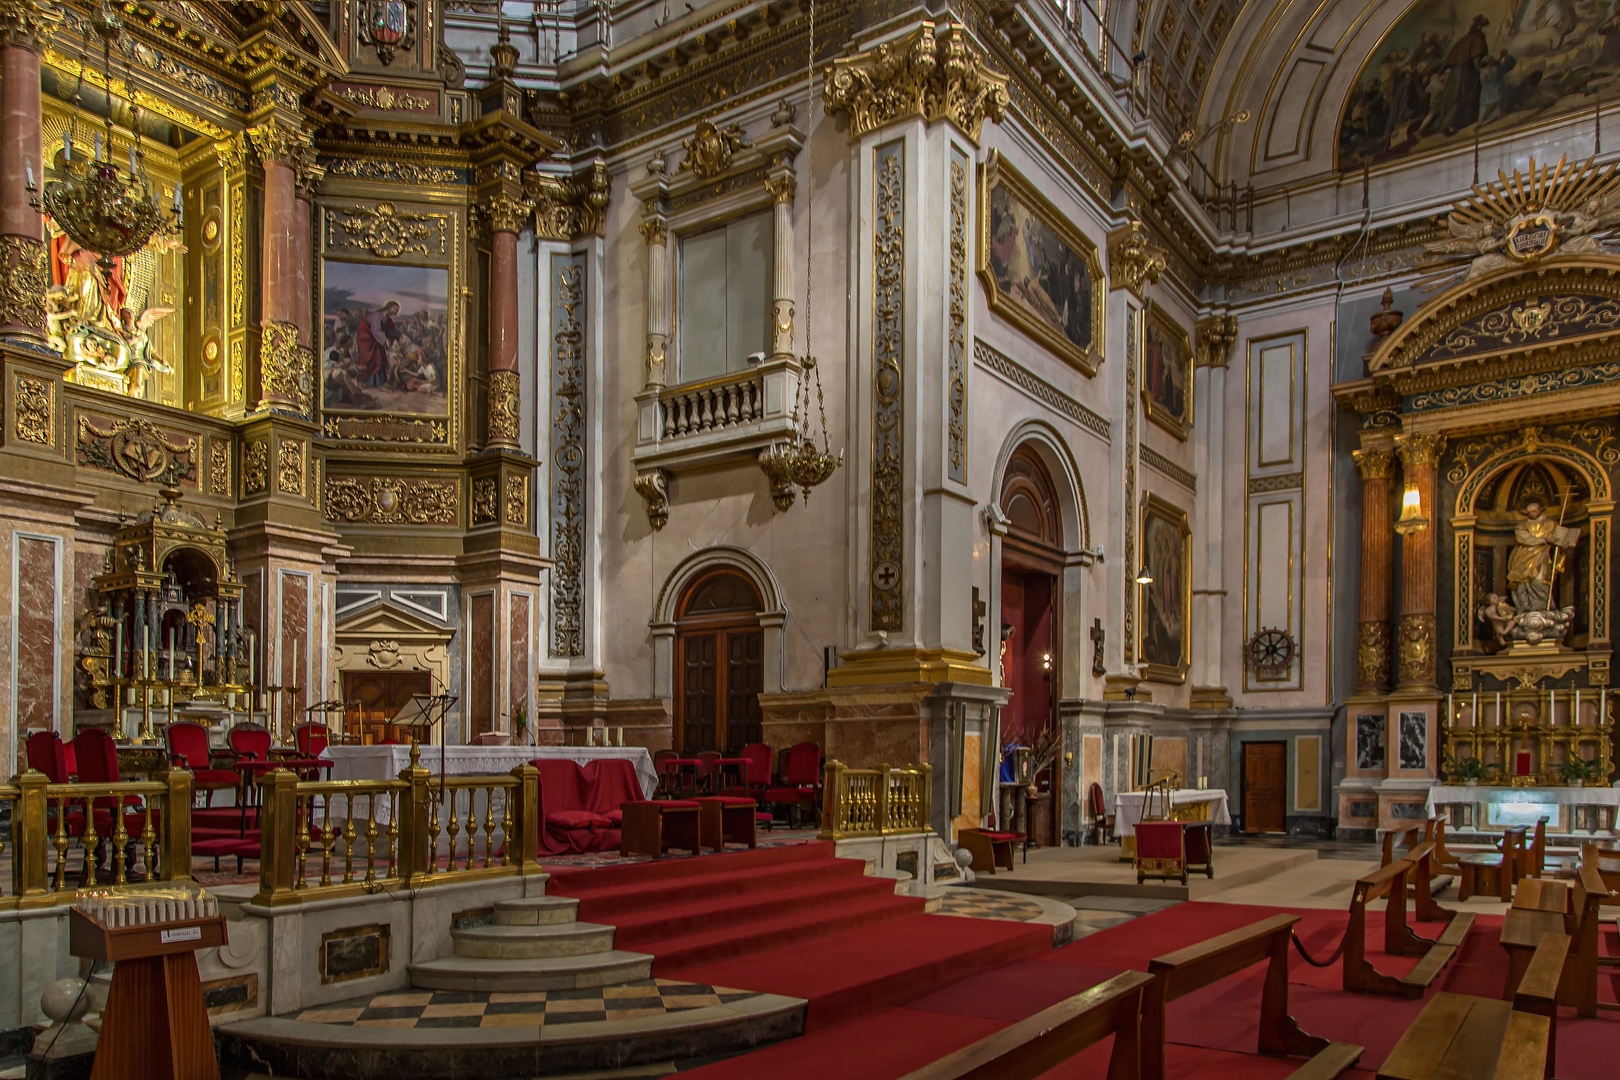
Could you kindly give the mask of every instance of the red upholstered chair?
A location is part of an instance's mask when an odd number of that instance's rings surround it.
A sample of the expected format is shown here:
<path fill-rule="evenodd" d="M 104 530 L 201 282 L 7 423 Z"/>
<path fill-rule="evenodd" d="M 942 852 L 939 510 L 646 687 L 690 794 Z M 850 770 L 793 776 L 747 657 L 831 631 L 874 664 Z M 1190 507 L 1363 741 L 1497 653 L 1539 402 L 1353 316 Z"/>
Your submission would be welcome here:
<path fill-rule="evenodd" d="M 745 782 L 748 792 L 761 797 L 771 781 L 771 751 L 769 745 L 762 743 L 752 743 L 743 747 L 738 756 L 747 761 Z"/>
<path fill-rule="evenodd" d="M 192 772 L 194 790 L 205 794 L 205 805 L 211 806 L 214 791 L 238 788 L 239 775 L 233 770 L 211 768 L 209 739 L 207 729 L 199 723 L 188 721 L 178 721 L 165 727 L 165 741 L 172 764 L 176 764 Z"/>
<path fill-rule="evenodd" d="M 819 813 L 822 783 L 820 747 L 815 743 L 803 742 L 794 745 L 783 751 L 779 759 L 778 785 L 767 789 L 763 798 L 768 802 L 788 805 L 790 824 L 807 804 L 814 814 Z"/>
<path fill-rule="evenodd" d="M 239 760 L 268 762 L 272 741 L 269 731 L 261 725 L 254 723 L 242 723 L 231 728 L 227 733 L 227 744 Z"/>
<path fill-rule="evenodd" d="M 119 783 L 121 779 L 116 746 L 112 738 L 103 729 L 91 728 L 80 732 L 75 739 L 75 754 L 80 769 L 78 781 L 85 784 Z M 160 811 L 152 810 L 149 816 L 140 796 L 129 794 L 118 800 L 116 796 L 101 796 L 92 800 L 96 830 L 106 840 L 113 832 L 111 815 L 121 801 L 124 815 L 124 826 L 130 848 L 140 841 L 148 824 L 148 816 L 153 830 L 161 829 Z M 126 848 L 126 861 L 131 860 Z"/>
<path fill-rule="evenodd" d="M 305 722 L 294 727 L 294 740 L 301 757 L 285 764 L 304 779 L 314 779 L 329 775 L 335 762 L 323 756 L 330 743 L 330 730 L 325 723 L 318 722 Z"/>
<path fill-rule="evenodd" d="M 698 791 L 710 793 L 715 792 L 718 781 L 718 765 L 723 755 L 716 751 L 701 751 L 695 755 L 697 763 L 696 776 L 696 786 Z"/>
<path fill-rule="evenodd" d="M 531 763 L 539 773 L 539 790 L 542 824 L 539 840 L 540 852 L 551 855 L 576 854 L 604 850 L 600 845 L 607 839 L 600 833 L 613 827 L 607 816 L 588 810 L 588 784 L 582 768 L 574 762 L 564 759 L 534 759 Z"/>
<path fill-rule="evenodd" d="M 654 769 L 658 777 L 658 788 L 654 795 L 667 795 L 673 792 L 676 781 L 676 771 L 673 764 L 679 756 L 673 749 L 655 751 L 652 756 Z"/>
<path fill-rule="evenodd" d="M 1113 816 L 1107 813 L 1105 798 L 1100 784 L 1093 782 L 1090 786 L 1087 799 L 1089 813 L 1091 817 L 1090 833 L 1096 843 L 1106 843 L 1113 832 L 1115 822 Z"/>
<path fill-rule="evenodd" d="M 26 739 L 26 756 L 28 767 L 46 775 L 52 784 L 69 783 L 72 779 L 72 770 L 68 760 L 68 748 L 57 732 L 48 730 L 31 732 Z"/>

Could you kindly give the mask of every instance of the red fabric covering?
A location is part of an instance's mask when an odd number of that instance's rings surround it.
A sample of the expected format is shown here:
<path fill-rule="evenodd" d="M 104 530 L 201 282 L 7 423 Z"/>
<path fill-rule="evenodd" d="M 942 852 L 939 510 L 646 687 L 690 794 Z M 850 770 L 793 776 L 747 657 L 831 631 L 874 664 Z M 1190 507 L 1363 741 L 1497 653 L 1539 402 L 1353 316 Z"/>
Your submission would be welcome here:
<path fill-rule="evenodd" d="M 545 826 L 540 830 L 539 845 L 540 853 L 552 855 L 585 853 L 604 849 L 597 846 L 597 826 L 609 827 L 606 817 L 587 811 L 587 787 L 582 768 L 572 761 L 557 759 L 534 759 L 531 763 L 539 773 L 539 790 L 541 814 Z"/>
<path fill-rule="evenodd" d="M 631 761 L 621 758 L 604 758 L 592 762 L 582 768 L 584 808 L 611 820 L 615 828 L 622 817 L 621 807 L 623 803 L 640 801 L 644 798 L 641 785 Z"/>
<path fill-rule="evenodd" d="M 1184 852 L 1183 825 L 1178 822 L 1141 822 L 1135 828 L 1138 859 L 1182 860 Z"/>
<path fill-rule="evenodd" d="M 29 768 L 44 773 L 51 783 L 67 783 L 71 781 L 71 774 L 67 761 L 67 749 L 59 734 L 53 731 L 36 731 L 27 736 L 26 747 L 27 764 Z"/>

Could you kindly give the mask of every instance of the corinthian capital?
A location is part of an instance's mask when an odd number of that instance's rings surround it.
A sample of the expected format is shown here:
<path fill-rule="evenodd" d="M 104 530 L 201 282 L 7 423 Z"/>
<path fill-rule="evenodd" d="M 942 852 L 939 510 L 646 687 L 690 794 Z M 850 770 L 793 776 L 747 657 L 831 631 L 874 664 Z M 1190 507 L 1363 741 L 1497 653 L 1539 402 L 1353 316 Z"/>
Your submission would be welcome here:
<path fill-rule="evenodd" d="M 1196 366 L 1224 368 L 1228 366 L 1232 348 L 1238 337 L 1239 329 L 1237 317 L 1229 314 L 1218 313 L 1199 320 L 1196 325 Z"/>
<path fill-rule="evenodd" d="M 1437 462 L 1446 445 L 1445 435 L 1425 433 L 1398 434 L 1393 438 L 1396 448 L 1405 469 L 1409 472 L 1419 468 L 1432 468 Z"/>
<path fill-rule="evenodd" d="M 1166 268 L 1167 260 L 1164 250 L 1152 242 L 1146 229 L 1140 222 L 1133 220 L 1108 235 L 1108 270 L 1112 287 L 1126 289 L 1139 300 L 1143 300 L 1146 284 L 1157 282 Z"/>
<path fill-rule="evenodd" d="M 296 168 L 300 163 L 306 150 L 311 144 L 310 137 L 301 126 L 272 118 L 257 126 L 248 129 L 248 138 L 261 161 L 266 164 L 278 164 Z"/>
<path fill-rule="evenodd" d="M 569 241 L 585 235 L 603 236 L 606 214 L 611 198 L 611 183 L 605 163 L 599 159 L 587 170 L 570 178 L 532 172 L 524 176 L 525 193 L 534 200 L 535 229 L 538 239 Z"/>
<path fill-rule="evenodd" d="M 1351 452 L 1353 459 L 1363 479 L 1368 480 L 1387 478 L 1391 474 L 1394 456 L 1389 450 L 1375 449 L 1363 449 Z"/>
<path fill-rule="evenodd" d="M 535 205 L 533 200 L 501 190 L 482 205 L 488 215 L 492 231 L 497 232 L 519 233 Z"/>
<path fill-rule="evenodd" d="M 946 119 L 976 142 L 985 118 L 1000 122 L 1009 103 L 1008 77 L 988 67 L 983 52 L 959 25 L 951 22 L 939 27 L 925 20 L 916 30 L 858 55 L 836 60 L 824 87 L 824 102 L 829 112 L 842 111 L 849 115 L 849 137 L 851 142 L 900 119 L 921 118 L 930 123 Z"/>
<path fill-rule="evenodd" d="M 61 12 L 57 4 L 41 0 L 0 0 L 0 47 L 15 45 L 40 53 L 50 33 L 61 18 Z"/>

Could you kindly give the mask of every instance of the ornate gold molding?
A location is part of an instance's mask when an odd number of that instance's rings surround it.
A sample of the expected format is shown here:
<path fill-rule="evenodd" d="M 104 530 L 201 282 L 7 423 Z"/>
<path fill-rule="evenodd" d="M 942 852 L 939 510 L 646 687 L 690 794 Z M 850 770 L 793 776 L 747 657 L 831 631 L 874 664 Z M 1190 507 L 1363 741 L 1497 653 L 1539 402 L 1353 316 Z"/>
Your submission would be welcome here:
<path fill-rule="evenodd" d="M 1165 250 L 1153 243 L 1141 222 L 1132 220 L 1107 236 L 1108 270 L 1111 288 L 1124 288 L 1139 300 L 1145 299 L 1145 286 L 1158 281 L 1168 265 Z"/>
<path fill-rule="evenodd" d="M 1435 677 L 1435 656 L 1436 616 L 1431 613 L 1411 613 L 1400 616 L 1398 650 L 1400 683 L 1404 686 L 1417 685 L 1433 685 Z"/>
<path fill-rule="evenodd" d="M 210 478 L 210 494 L 229 497 L 231 490 L 231 449 L 229 443 L 217 440 L 211 445 Z"/>
<path fill-rule="evenodd" d="M 379 202 L 374 206 L 330 213 L 328 219 L 345 233 L 353 246 L 358 246 L 380 258 L 392 258 L 409 253 L 444 255 L 447 249 L 448 218 L 441 214 L 419 214 L 401 210 L 393 202 Z M 438 250 L 434 253 L 430 240 L 436 236 Z"/>
<path fill-rule="evenodd" d="M 398 91 L 386 85 L 373 86 L 347 86 L 342 89 L 340 96 L 359 107 L 381 111 L 427 112 L 435 108 L 435 102 L 430 98 L 420 97 L 402 90 Z"/>
<path fill-rule="evenodd" d="M 853 57 L 836 59 L 825 83 L 823 98 L 828 112 L 845 111 L 849 118 L 849 138 L 851 142 L 896 121 L 917 117 L 931 123 L 944 119 L 952 123 L 976 143 L 985 118 L 1000 122 L 1010 101 L 1007 89 L 1008 77 L 989 67 L 981 50 L 960 24 L 948 23 L 939 27 L 927 21 L 911 32 Z"/>
<path fill-rule="evenodd" d="M 87 415 L 78 416 L 77 455 L 81 465 L 121 474 L 142 483 L 153 482 L 174 483 L 195 478 L 198 448 L 196 436 L 181 436 L 178 441 L 148 421 L 139 417 L 115 420 L 109 429 L 98 428 Z"/>
<path fill-rule="evenodd" d="M 501 190 L 482 204 L 493 232 L 520 233 L 535 204 L 534 200 Z"/>
<path fill-rule="evenodd" d="M 690 172 L 702 179 L 710 179 L 722 174 L 730 168 L 733 158 L 738 151 L 749 148 L 751 144 L 739 123 L 734 123 L 722 130 L 708 120 L 699 120 L 696 125 L 693 135 L 681 142 L 686 154 L 676 172 Z"/>
<path fill-rule="evenodd" d="M 1379 691 L 1387 689 L 1390 667 L 1391 632 L 1388 621 L 1369 621 L 1360 623 L 1358 628 L 1357 667 L 1358 690 Z"/>
<path fill-rule="evenodd" d="M 0 47 L 18 45 L 37 54 L 41 53 L 48 38 L 62 17 L 59 5 L 41 0 L 0 0 Z"/>
<path fill-rule="evenodd" d="M 611 182 L 605 162 L 597 158 L 585 172 L 570 178 L 563 178 L 541 173 L 530 173 L 525 176 L 525 191 L 534 201 L 534 227 L 537 239 L 567 242 L 586 235 L 604 236 L 605 218 L 611 199 Z"/>
<path fill-rule="evenodd" d="M 46 250 L 41 242 L 24 236 L 0 235 L 0 325 L 10 324 L 41 330 L 45 327 L 45 293 L 50 283 Z"/>
<path fill-rule="evenodd" d="M 493 445 L 517 446 L 520 436 L 520 377 L 516 371 L 498 371 L 490 373 L 488 396 L 488 442 Z"/>
<path fill-rule="evenodd" d="M 1227 368 L 1232 348 L 1239 335 L 1239 325 L 1236 317 L 1227 313 L 1217 313 L 1198 320 L 1195 325 L 1196 343 L 1196 366 Z"/>
<path fill-rule="evenodd" d="M 261 394 L 260 406 L 289 407 L 306 416 L 309 408 L 312 352 L 299 345 L 297 326 L 290 322 L 269 321 L 262 323 L 260 344 Z"/>
<path fill-rule="evenodd" d="M 668 235 L 668 223 L 661 219 L 653 219 L 642 222 L 638 228 L 643 238 L 649 246 L 662 246 L 667 243 Z"/>
<path fill-rule="evenodd" d="M 796 177 L 792 175 L 785 175 L 777 177 L 769 178 L 763 184 L 770 194 L 774 203 L 792 203 L 796 197 Z"/>
<path fill-rule="evenodd" d="M 473 480 L 471 490 L 471 518 L 474 525 L 485 524 L 496 521 L 498 513 L 496 480 L 492 477 L 481 477 Z"/>
<path fill-rule="evenodd" d="M 504 519 L 506 524 L 523 528 L 528 522 L 529 499 L 528 490 L 528 477 L 524 475 L 508 475 L 505 479 Z"/>
<path fill-rule="evenodd" d="M 302 126 L 290 124 L 277 118 L 272 118 L 247 130 L 247 136 L 262 163 L 283 165 L 296 168 L 302 155 L 311 145 L 311 138 Z"/>
<path fill-rule="evenodd" d="M 278 442 L 278 469 L 277 486 L 279 491 L 287 495 L 301 496 L 305 495 L 305 445 L 300 441 L 283 439 Z"/>
<path fill-rule="evenodd" d="M 459 482 L 454 479 L 416 479 L 388 476 L 364 477 L 329 477 L 324 482 L 325 517 L 329 520 L 348 523 L 389 524 L 423 524 L 456 525 L 459 517 Z"/>
<path fill-rule="evenodd" d="M 52 381 L 33 378 L 18 374 L 14 384 L 14 433 L 19 440 L 49 446 L 54 443 L 55 420 L 54 422 L 55 387 Z"/>
<path fill-rule="evenodd" d="M 261 439 L 249 442 L 244 446 L 242 473 L 244 495 L 260 494 L 268 490 L 268 464 L 269 458 L 268 441 Z"/>
<path fill-rule="evenodd" d="M 768 482 L 770 492 L 773 503 L 778 511 L 785 512 L 791 509 L 795 503 L 796 491 L 792 478 L 784 466 L 781 458 L 770 448 L 761 451 L 758 459 L 760 467 Z"/>
<path fill-rule="evenodd" d="M 669 517 L 668 486 L 669 474 L 661 468 L 654 468 L 638 473 L 634 481 L 634 487 L 645 503 L 648 521 L 654 531 L 659 531 L 666 525 Z"/>
<path fill-rule="evenodd" d="M 1394 455 L 1391 451 L 1373 448 L 1352 451 L 1352 456 L 1363 480 L 1382 479 L 1390 476 L 1393 469 Z"/>
<path fill-rule="evenodd" d="M 1432 468 L 1437 462 L 1446 445 L 1446 437 L 1440 433 L 1420 433 L 1395 434 L 1393 441 L 1404 467 L 1409 473 L 1420 468 Z"/>

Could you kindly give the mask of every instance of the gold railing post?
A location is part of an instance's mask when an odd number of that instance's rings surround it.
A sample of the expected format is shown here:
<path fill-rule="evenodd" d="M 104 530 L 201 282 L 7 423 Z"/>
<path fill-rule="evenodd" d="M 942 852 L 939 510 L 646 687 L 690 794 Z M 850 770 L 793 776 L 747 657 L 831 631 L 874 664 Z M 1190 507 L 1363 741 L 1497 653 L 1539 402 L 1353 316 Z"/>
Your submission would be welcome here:
<path fill-rule="evenodd" d="M 538 770 L 531 764 L 525 763 L 514 768 L 512 773 L 520 782 L 508 797 L 518 799 L 517 815 L 516 860 L 525 873 L 538 872 L 540 868 L 538 856 L 538 842 L 542 825 L 539 801 Z M 509 837 L 506 841 L 509 847 L 515 842 Z"/>
<path fill-rule="evenodd" d="M 920 768 L 919 782 L 921 789 L 919 793 L 919 800 L 920 820 L 916 823 L 919 831 L 927 832 L 931 826 L 931 780 L 932 766 L 924 763 Z"/>
<path fill-rule="evenodd" d="M 890 788 L 891 780 L 891 767 L 884 763 L 880 763 L 875 766 L 877 774 L 875 795 L 876 803 L 873 824 L 875 834 L 882 835 L 892 830 L 893 824 L 890 820 L 891 806 Z"/>
<path fill-rule="evenodd" d="M 399 840 L 400 877 L 410 882 L 415 882 L 431 873 L 437 853 L 431 849 L 432 842 L 429 831 L 429 821 L 434 793 L 431 784 L 432 775 L 428 769 L 416 764 L 401 771 L 399 778 L 407 783 L 408 787 L 401 802 L 401 816 Z"/>
<path fill-rule="evenodd" d="M 167 785 L 162 813 L 162 834 L 163 838 L 161 875 L 164 880 L 190 880 L 192 859 L 191 851 L 192 835 L 193 773 L 184 769 L 170 769 L 163 778 Z"/>
<path fill-rule="evenodd" d="M 46 790 L 49 780 L 46 774 L 30 769 L 12 780 L 20 791 L 12 826 L 13 848 L 13 895 L 18 898 L 50 892 L 47 868 L 47 853 L 49 837 Z"/>
<path fill-rule="evenodd" d="M 818 835 L 818 839 L 837 839 L 843 830 L 845 806 L 845 795 L 843 777 L 845 766 L 834 758 L 824 762 L 824 801 L 821 831 Z"/>
<path fill-rule="evenodd" d="M 273 905 L 298 903 L 299 899 L 294 890 L 294 876 L 304 872 L 300 862 L 297 835 L 300 825 L 297 812 L 297 776 L 289 770 L 275 769 L 263 775 L 259 781 L 261 789 L 260 827 L 261 831 L 261 888 L 253 901 L 258 904 Z"/>

